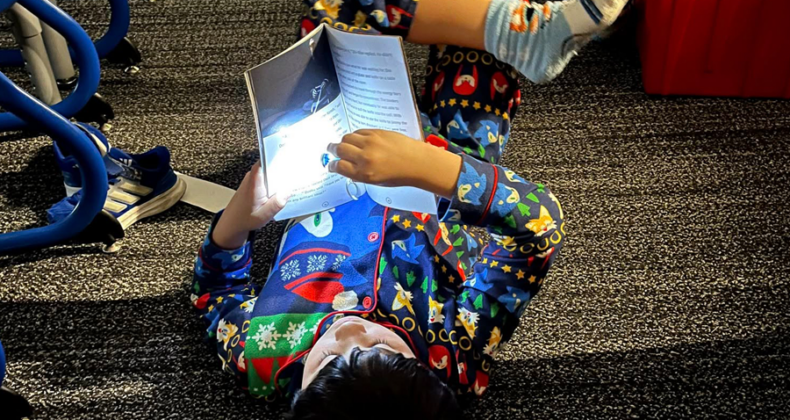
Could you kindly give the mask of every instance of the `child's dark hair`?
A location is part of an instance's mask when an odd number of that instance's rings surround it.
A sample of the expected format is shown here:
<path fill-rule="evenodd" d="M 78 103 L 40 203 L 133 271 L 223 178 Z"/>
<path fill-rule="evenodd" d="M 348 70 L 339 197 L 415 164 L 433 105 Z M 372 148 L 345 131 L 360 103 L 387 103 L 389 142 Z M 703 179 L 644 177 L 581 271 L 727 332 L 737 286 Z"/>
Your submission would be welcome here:
<path fill-rule="evenodd" d="M 325 365 L 307 388 L 297 393 L 292 404 L 291 411 L 285 418 L 290 420 L 357 419 L 395 419 L 399 420 L 410 419 L 454 420 L 462 418 L 461 410 L 452 390 L 416 359 L 406 358 L 401 354 L 393 354 L 375 348 L 367 351 L 353 350 L 348 360 L 339 356 Z"/>

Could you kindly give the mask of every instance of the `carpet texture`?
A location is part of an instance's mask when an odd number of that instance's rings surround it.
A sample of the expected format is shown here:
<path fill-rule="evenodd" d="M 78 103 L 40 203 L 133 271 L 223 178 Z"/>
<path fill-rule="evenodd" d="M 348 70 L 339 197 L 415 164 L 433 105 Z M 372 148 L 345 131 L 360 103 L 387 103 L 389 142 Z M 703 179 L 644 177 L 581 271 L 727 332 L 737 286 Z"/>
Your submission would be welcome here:
<path fill-rule="evenodd" d="M 649 97 L 642 92 L 637 51 L 625 34 L 588 47 L 555 82 L 540 86 L 523 85 L 524 102 L 503 163 L 531 180 L 547 183 L 561 200 L 568 219 L 568 240 L 544 290 L 533 302 L 509 347 L 499 355 L 488 396 L 468 409 L 475 419 L 664 418 L 790 419 L 790 191 L 790 101 Z M 9 356 L 8 385 L 29 397 L 41 419 L 238 419 L 279 418 L 282 409 L 266 407 L 245 396 L 219 368 L 219 362 L 201 342 L 201 327 L 189 306 L 188 288 L 193 260 L 211 215 L 180 203 L 170 211 L 132 226 L 117 255 L 103 255 L 95 245 L 67 245 L 0 259 L 0 338 Z M 256 156 L 255 128 L 242 72 L 287 47 L 295 39 L 298 2 L 238 0 L 132 1 L 131 35 L 146 59 L 141 73 L 133 77 L 105 67 L 100 91 L 117 112 L 110 144 L 133 153 L 162 144 L 170 148 L 176 170 L 235 188 Z M 0 137 L 0 232 L 44 224 L 46 209 L 63 195 L 60 175 L 54 164 L 50 139 L 27 134 L 9 133 Z M 103 2 L 82 0 L 61 2 L 95 37 L 109 19 Z M 257 242 L 255 276 L 262 278 L 281 227 L 274 225 L 265 228 Z M 408 49 L 415 80 L 419 80 L 427 50 L 416 47 Z M 1 69 L 16 80 L 26 80 L 20 69 Z"/>

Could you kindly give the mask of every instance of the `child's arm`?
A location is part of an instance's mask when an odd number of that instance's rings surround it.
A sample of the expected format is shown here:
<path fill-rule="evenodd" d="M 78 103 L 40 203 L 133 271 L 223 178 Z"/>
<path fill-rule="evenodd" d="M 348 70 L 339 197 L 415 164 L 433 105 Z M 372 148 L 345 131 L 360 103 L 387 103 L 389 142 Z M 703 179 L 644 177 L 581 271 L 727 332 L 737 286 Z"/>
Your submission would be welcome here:
<path fill-rule="evenodd" d="M 245 177 L 236 193 L 224 211 L 217 215 L 200 249 L 195 262 L 192 290 L 192 302 L 207 325 L 207 339 L 216 341 L 217 351 L 223 362 L 223 368 L 229 370 L 242 380 L 246 377 L 240 373 L 244 372 L 243 347 L 238 343 L 245 340 L 244 322 L 250 318 L 260 287 L 250 283 L 250 268 L 252 261 L 252 243 L 253 231 L 268 223 L 285 204 L 277 198 L 267 201 L 260 173 L 260 167 L 256 164 Z"/>
<path fill-rule="evenodd" d="M 341 143 L 329 145 L 328 150 L 340 159 L 332 161 L 328 164 L 328 169 L 359 182 L 384 186 L 414 186 L 431 192 L 442 197 L 449 198 L 453 195 L 457 179 L 461 166 L 461 157 L 423 142 L 419 142 L 398 133 L 384 130 L 371 130 L 363 129 L 344 136 Z"/>
<path fill-rule="evenodd" d="M 564 239 L 564 218 L 559 202 L 545 186 L 526 181 L 511 171 L 466 155 L 459 156 L 445 150 L 411 140 L 395 133 L 371 132 L 350 140 L 361 150 L 347 149 L 347 154 L 353 161 L 339 163 L 336 168 L 364 182 L 375 182 L 387 185 L 410 185 L 429 190 L 447 198 L 439 212 L 445 222 L 487 227 L 492 239 L 483 250 L 481 258 L 474 264 L 473 273 L 463 284 L 463 291 L 456 300 L 457 318 L 461 326 L 457 326 L 458 363 L 466 369 L 459 382 L 481 394 L 487 381 L 484 365 L 489 364 L 501 341 L 509 339 L 529 301 L 539 290 L 552 263 L 558 255 Z"/>
<path fill-rule="evenodd" d="M 238 293 L 249 292 L 253 297 L 257 290 L 250 285 L 249 272 L 251 264 L 253 232 L 267 224 L 284 205 L 286 200 L 275 197 L 271 200 L 267 199 L 259 163 L 255 164 L 247 174 L 225 210 L 217 215 L 199 251 L 195 264 L 193 287 L 193 299 L 197 299 L 195 303 L 202 316 L 215 317 L 208 314 L 222 312 L 218 309 L 228 306 L 224 303 L 238 303 Z"/>
<path fill-rule="evenodd" d="M 248 232 L 250 240 L 233 249 L 226 249 L 222 247 L 212 238 L 217 229 L 218 221 L 224 217 L 224 213 L 220 213 L 215 217 L 195 260 L 191 299 L 201 318 L 206 320 L 208 325 L 207 334 L 209 338 L 215 337 L 217 325 L 222 316 L 257 296 L 260 287 L 251 284 L 249 274 L 252 261 L 252 233 Z"/>

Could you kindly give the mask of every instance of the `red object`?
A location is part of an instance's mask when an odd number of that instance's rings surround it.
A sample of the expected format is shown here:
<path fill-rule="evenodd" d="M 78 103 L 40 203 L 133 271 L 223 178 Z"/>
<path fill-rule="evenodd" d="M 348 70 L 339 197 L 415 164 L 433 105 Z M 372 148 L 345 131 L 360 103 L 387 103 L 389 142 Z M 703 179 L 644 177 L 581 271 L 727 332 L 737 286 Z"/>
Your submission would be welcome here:
<path fill-rule="evenodd" d="M 292 292 L 310 301 L 318 303 L 332 303 L 336 295 L 344 291 L 343 283 L 331 281 L 313 281 L 315 282 L 306 283 L 299 286 L 294 289 Z"/>
<path fill-rule="evenodd" d="M 206 308 L 208 302 L 210 298 L 211 297 L 209 293 L 207 293 L 199 297 L 195 302 L 194 305 L 197 309 L 203 310 L 202 309 Z"/>
<path fill-rule="evenodd" d="M 440 137 L 433 134 L 430 134 L 426 139 L 425 141 L 430 144 L 434 146 L 439 147 L 445 150 L 447 150 L 449 146 L 448 142 L 444 139 Z"/>
<path fill-rule="evenodd" d="M 644 89 L 649 94 L 790 98 L 790 36 L 786 33 L 790 15 L 790 0 L 640 0 L 638 6 L 642 15 L 639 31 L 639 45 L 642 64 Z"/>

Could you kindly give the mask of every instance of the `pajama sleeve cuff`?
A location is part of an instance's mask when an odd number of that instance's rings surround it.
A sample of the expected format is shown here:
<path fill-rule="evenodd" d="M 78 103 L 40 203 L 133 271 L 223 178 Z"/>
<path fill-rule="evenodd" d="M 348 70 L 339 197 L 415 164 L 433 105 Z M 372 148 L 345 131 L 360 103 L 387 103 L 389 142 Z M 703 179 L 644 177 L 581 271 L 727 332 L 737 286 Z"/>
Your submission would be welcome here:
<path fill-rule="evenodd" d="M 208 232 L 201 247 L 199 256 L 203 262 L 203 266 L 213 271 L 226 272 L 235 271 L 249 264 L 252 253 L 252 243 L 254 239 L 254 232 L 250 232 L 247 240 L 243 246 L 239 248 L 229 250 L 221 248 L 214 242 L 212 237 L 214 229 L 222 214 L 222 210 L 215 215 Z"/>
<path fill-rule="evenodd" d="M 489 163 L 483 162 L 468 155 L 462 154 L 462 164 L 454 195 L 450 200 L 442 199 L 439 204 L 439 215 L 441 221 L 449 223 L 458 223 L 472 225 L 481 225 L 489 211 L 496 187 L 498 173 L 495 166 Z"/>

